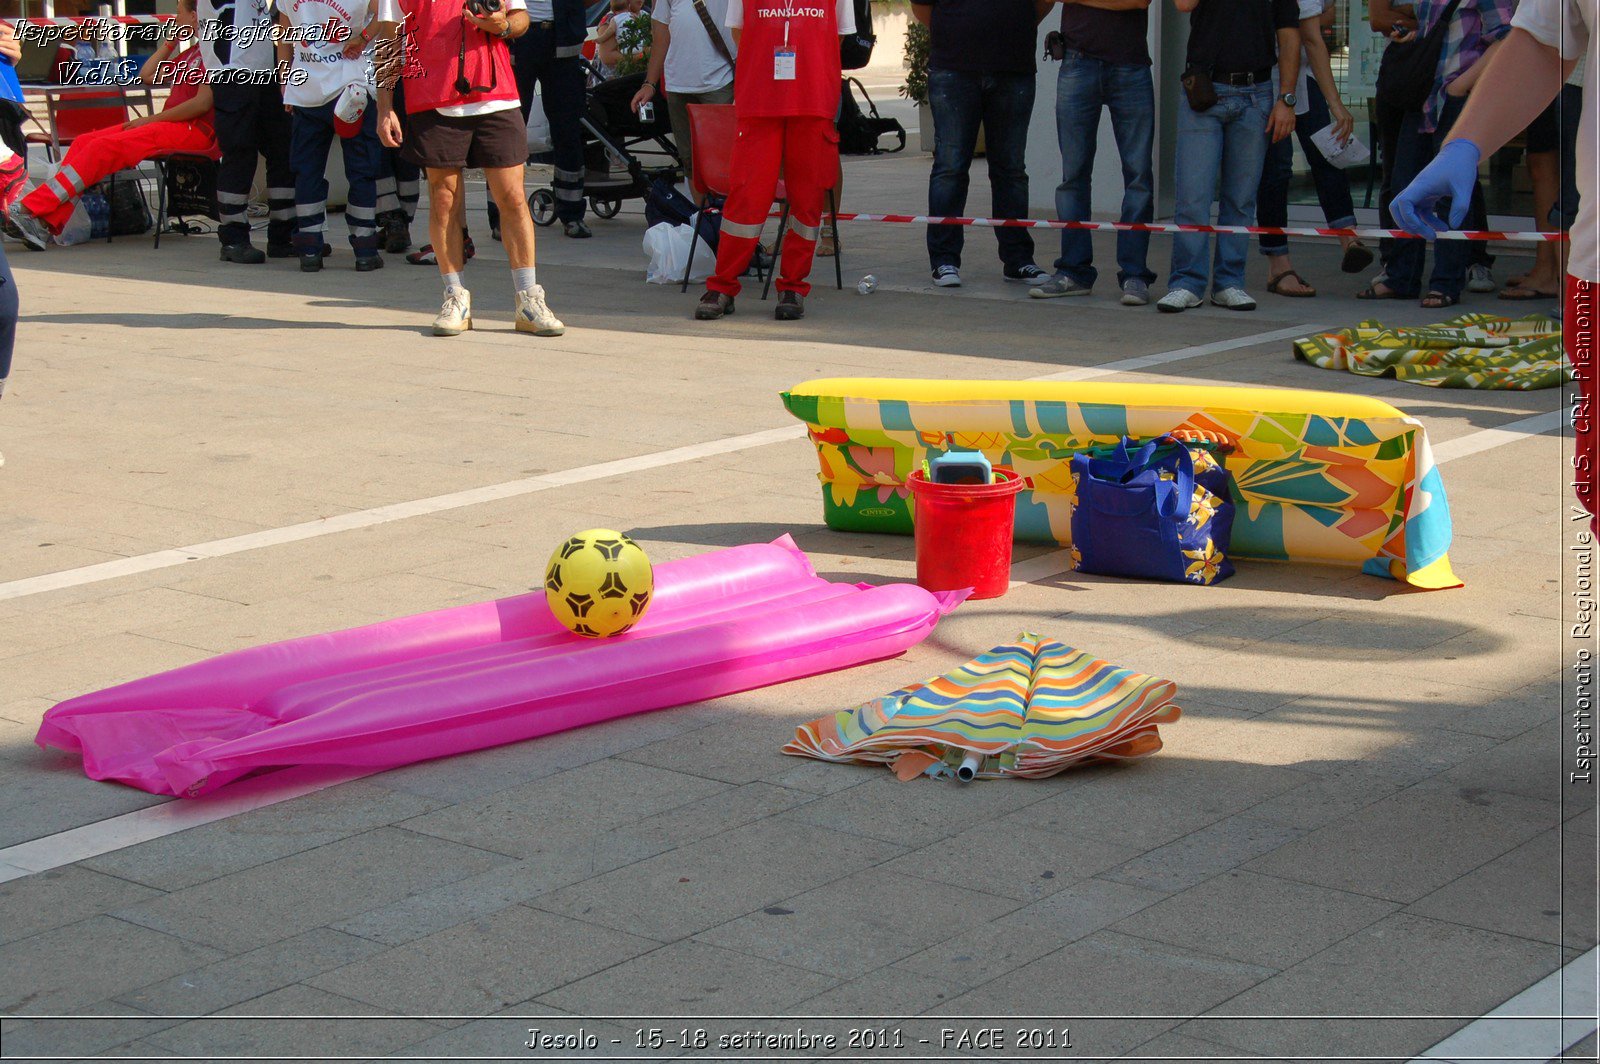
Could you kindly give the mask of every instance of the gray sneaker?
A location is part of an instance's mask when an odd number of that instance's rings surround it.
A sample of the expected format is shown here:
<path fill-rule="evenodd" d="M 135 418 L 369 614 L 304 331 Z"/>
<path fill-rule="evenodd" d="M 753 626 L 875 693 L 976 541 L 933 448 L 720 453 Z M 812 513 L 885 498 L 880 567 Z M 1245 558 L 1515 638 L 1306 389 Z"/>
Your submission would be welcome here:
<path fill-rule="evenodd" d="M 6 212 L 7 217 L 22 237 L 23 241 L 32 250 L 45 251 L 51 239 L 51 232 L 40 219 L 28 211 L 19 200 L 12 203 Z"/>
<path fill-rule="evenodd" d="M 1494 280 L 1490 267 L 1482 264 L 1473 264 L 1468 268 L 1467 290 L 1474 293 L 1492 293 L 1496 291 L 1498 286 Z"/>
<path fill-rule="evenodd" d="M 1149 302 L 1149 288 L 1147 283 L 1141 279 L 1131 278 L 1121 284 L 1122 297 L 1120 301 L 1123 306 L 1146 306 Z"/>
<path fill-rule="evenodd" d="M 1043 299 L 1070 296 L 1085 296 L 1091 293 L 1092 286 L 1082 284 L 1064 275 L 1057 274 L 1044 284 L 1030 289 L 1028 293 L 1030 297 Z"/>

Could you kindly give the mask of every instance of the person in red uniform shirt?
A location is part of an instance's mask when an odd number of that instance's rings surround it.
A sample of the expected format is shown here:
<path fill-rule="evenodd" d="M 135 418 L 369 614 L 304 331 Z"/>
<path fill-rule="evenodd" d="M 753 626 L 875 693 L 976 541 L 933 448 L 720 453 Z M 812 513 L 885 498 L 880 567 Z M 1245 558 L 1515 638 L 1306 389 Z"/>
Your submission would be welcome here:
<path fill-rule="evenodd" d="M 144 84 L 170 84 L 172 88 L 163 111 L 139 117 L 120 125 L 96 130 L 74 137 L 55 174 L 8 208 L 7 213 L 31 249 L 44 251 L 52 235 L 61 233 L 84 191 L 112 174 L 159 155 L 177 152 L 205 154 L 217 152 L 213 121 L 213 101 L 198 47 L 193 47 L 196 27 L 196 0 L 179 0 L 178 10 L 155 53 L 146 60 L 139 74 Z"/>
<path fill-rule="evenodd" d="M 732 188 L 723 209 L 716 268 L 696 309 L 695 318 L 711 321 L 732 313 L 740 283 L 772 205 L 780 175 L 786 184 L 790 214 L 776 286 L 780 294 L 774 317 L 785 322 L 802 318 L 826 194 L 835 185 L 839 165 L 837 117 L 841 87 L 840 36 L 856 32 L 852 0 L 734 0 L 726 17 L 741 56 L 735 74 L 736 139 L 731 156 Z"/>

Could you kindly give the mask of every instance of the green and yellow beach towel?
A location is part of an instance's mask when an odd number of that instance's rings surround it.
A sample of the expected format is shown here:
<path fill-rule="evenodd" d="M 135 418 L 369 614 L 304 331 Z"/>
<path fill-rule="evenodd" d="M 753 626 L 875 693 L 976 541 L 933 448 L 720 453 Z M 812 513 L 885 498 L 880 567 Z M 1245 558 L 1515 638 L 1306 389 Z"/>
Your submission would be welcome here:
<path fill-rule="evenodd" d="M 1485 314 L 1467 314 L 1436 325 L 1411 328 L 1391 328 L 1370 319 L 1350 328 L 1309 335 L 1292 342 L 1295 357 L 1324 369 L 1345 370 L 1361 375 L 1389 377 L 1435 387 L 1520 390 L 1552 388 L 1573 377 L 1571 367 L 1565 358 L 1559 321 L 1538 314 L 1514 319 Z"/>

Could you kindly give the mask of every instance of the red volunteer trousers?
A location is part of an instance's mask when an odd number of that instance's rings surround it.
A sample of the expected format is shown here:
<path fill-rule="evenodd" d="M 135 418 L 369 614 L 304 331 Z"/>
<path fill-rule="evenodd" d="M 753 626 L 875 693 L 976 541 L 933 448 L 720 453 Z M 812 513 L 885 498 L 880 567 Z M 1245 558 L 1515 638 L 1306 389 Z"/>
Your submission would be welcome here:
<path fill-rule="evenodd" d="M 1576 443 L 1573 464 L 1573 484 L 1578 501 L 1591 516 L 1591 530 L 1595 530 L 1597 461 L 1597 418 L 1600 414 L 1596 407 L 1597 366 L 1596 327 L 1597 300 L 1600 296 L 1600 285 L 1568 275 L 1563 325 L 1563 339 L 1567 357 L 1574 367 L 1578 388 L 1570 410 Z"/>
<path fill-rule="evenodd" d="M 739 118 L 730 162 L 732 188 L 723 210 L 716 269 L 708 283 L 708 289 L 735 297 L 741 290 L 739 278 L 747 268 L 763 225 L 771 211 L 780 174 L 786 185 L 790 210 L 789 227 L 784 241 L 777 289 L 807 295 L 811 289 L 807 279 L 812 267 L 827 190 L 835 183 L 839 164 L 837 131 L 831 119 L 809 116 Z"/>
<path fill-rule="evenodd" d="M 205 153 L 215 149 L 216 141 L 210 128 L 190 122 L 150 122 L 127 131 L 116 125 L 80 135 L 73 139 L 56 173 L 22 200 L 22 205 L 58 235 L 70 218 L 76 200 L 85 190 L 119 170 L 132 167 L 153 156 L 173 152 Z"/>

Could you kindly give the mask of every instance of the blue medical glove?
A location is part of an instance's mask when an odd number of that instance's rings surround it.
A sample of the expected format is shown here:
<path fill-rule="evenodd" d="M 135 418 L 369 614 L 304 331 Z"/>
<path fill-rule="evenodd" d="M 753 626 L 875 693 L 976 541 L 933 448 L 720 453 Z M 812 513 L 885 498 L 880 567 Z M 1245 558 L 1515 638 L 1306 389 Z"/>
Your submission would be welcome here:
<path fill-rule="evenodd" d="M 1436 156 L 1392 202 L 1391 212 L 1397 224 L 1407 231 L 1431 240 L 1437 239 L 1439 232 L 1458 229 L 1466 218 L 1476 184 L 1481 153 L 1476 145 L 1465 139 L 1450 140 L 1441 148 Z M 1435 214 L 1437 202 L 1445 196 L 1451 199 L 1450 221 L 1448 225 Z"/>

